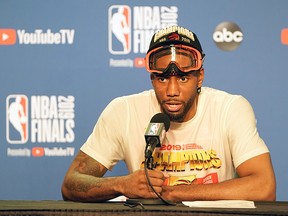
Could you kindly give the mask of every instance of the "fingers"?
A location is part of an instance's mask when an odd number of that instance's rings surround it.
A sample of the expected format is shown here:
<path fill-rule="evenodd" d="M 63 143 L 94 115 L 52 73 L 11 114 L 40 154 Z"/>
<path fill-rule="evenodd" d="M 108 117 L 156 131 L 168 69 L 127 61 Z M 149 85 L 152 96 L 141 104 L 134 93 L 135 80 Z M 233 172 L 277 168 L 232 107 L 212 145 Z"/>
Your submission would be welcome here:
<path fill-rule="evenodd" d="M 149 191 L 154 192 L 161 194 L 162 190 L 162 186 L 164 182 L 165 178 L 162 172 L 153 170 L 148 170 L 148 176 L 150 184 L 148 184 L 149 186 Z M 153 186 L 153 190 L 152 188 Z"/>
<path fill-rule="evenodd" d="M 163 184 L 165 179 L 161 177 L 158 177 L 148 176 L 149 180 L 151 185 L 155 186 L 162 187 Z M 148 181 L 147 179 L 147 183 L 150 183 Z"/>
<path fill-rule="evenodd" d="M 153 170 L 148 170 L 148 173 L 149 177 L 154 178 L 160 179 L 164 179 L 164 175 L 161 171 Z"/>
<path fill-rule="evenodd" d="M 146 175 L 145 170 L 141 169 L 142 170 L 138 170 L 131 174 L 127 176 L 127 178 L 125 182 L 126 183 L 124 195 L 125 195 L 130 198 L 156 198 L 158 197 L 155 193 L 161 194 L 162 190 L 162 186 L 164 182 L 165 178 L 162 172 L 161 171 L 151 170 L 147 170 L 148 175 L 146 178 Z M 147 178 L 149 178 L 149 183 L 147 179 Z"/>

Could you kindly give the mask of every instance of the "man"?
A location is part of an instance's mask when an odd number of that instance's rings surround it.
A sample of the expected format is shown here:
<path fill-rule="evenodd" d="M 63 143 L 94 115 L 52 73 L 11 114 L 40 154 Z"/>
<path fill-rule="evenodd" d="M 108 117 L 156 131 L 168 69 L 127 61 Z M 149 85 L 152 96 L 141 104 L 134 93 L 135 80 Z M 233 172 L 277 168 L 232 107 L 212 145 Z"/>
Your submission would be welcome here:
<path fill-rule="evenodd" d="M 67 173 L 62 186 L 62 193 L 65 200 L 89 202 L 98 202 L 108 200 L 123 195 L 129 198 L 157 198 L 156 193 L 164 199 L 176 202 L 192 200 L 218 200 L 227 199 L 250 200 L 275 200 L 275 178 L 268 149 L 257 131 L 255 117 L 251 106 L 242 96 L 232 95 L 225 92 L 202 86 L 204 75 L 203 62 L 204 54 L 196 35 L 187 29 L 177 26 L 171 26 L 156 32 L 153 36 L 146 57 L 146 69 L 150 73 L 152 84 L 154 89 L 137 94 L 117 98 L 108 105 L 99 118 L 94 130 L 78 153 Z M 171 124 L 162 146 L 156 148 L 153 155 L 156 167 L 148 170 L 149 179 L 155 191 L 148 185 L 143 166 L 145 146 L 144 132 L 150 121 L 151 117 L 160 112 L 167 114 L 170 118 Z M 124 160 L 130 173 L 126 176 L 108 177 L 102 176 L 120 160 Z"/>

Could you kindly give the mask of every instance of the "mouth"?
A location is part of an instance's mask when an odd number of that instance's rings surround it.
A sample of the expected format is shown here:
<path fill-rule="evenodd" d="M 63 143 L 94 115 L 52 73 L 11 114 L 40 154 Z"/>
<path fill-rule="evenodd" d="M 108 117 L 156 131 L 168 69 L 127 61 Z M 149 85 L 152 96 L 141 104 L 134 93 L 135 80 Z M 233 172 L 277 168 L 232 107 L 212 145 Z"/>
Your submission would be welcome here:
<path fill-rule="evenodd" d="M 180 110 L 182 107 L 182 103 L 178 101 L 165 101 L 164 103 L 164 107 L 165 107 L 167 111 L 172 112 L 176 112 L 180 111 Z"/>

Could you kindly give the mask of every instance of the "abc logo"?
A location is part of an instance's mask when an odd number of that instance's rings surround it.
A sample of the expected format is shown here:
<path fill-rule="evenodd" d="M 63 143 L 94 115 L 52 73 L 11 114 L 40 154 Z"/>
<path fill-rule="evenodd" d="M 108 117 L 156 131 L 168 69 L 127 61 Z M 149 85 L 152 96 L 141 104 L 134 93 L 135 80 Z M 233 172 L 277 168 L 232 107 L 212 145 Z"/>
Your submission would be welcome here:
<path fill-rule="evenodd" d="M 237 24 L 230 22 L 224 22 L 222 23 L 221 23 L 216 27 L 213 35 L 213 39 L 217 46 L 219 48 L 226 51 L 230 51 L 234 50 L 239 47 L 241 43 L 243 40 L 243 34 L 241 30 Z"/>

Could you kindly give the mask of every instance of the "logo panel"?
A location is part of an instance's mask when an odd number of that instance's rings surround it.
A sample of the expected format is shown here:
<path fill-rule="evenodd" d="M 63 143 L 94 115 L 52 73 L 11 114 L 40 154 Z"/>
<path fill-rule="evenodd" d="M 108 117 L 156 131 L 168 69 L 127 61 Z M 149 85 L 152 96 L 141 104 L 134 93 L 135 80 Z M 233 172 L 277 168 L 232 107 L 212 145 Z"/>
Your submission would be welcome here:
<path fill-rule="evenodd" d="M 33 147 L 32 150 L 32 156 L 35 157 L 43 157 L 45 153 L 44 148 L 42 147 Z"/>
<path fill-rule="evenodd" d="M 12 45 L 16 43 L 16 30 L 14 29 L 0 29 L 0 45 Z"/>
<path fill-rule="evenodd" d="M 288 28 L 284 28 L 286 29 L 282 29 L 281 34 L 281 40 L 282 44 L 287 45 L 288 45 Z"/>
<path fill-rule="evenodd" d="M 109 18 L 108 25 L 109 33 L 108 31 L 109 45 L 109 52 L 113 54 L 126 54 L 130 53 L 131 49 L 131 11 L 129 6 L 125 5 L 113 5 L 109 8 L 109 12 L 108 14 Z"/>
<path fill-rule="evenodd" d="M 213 39 L 217 46 L 219 48 L 225 51 L 230 51 L 234 50 L 239 47 L 241 43 L 243 40 L 243 34 L 240 28 L 236 23 L 230 22 L 222 22 L 216 27 L 214 32 L 213 35 Z"/>
<path fill-rule="evenodd" d="M 145 59 L 143 58 L 135 58 L 134 61 L 134 66 L 140 68 L 141 67 L 145 67 Z"/>
<path fill-rule="evenodd" d="M 27 142 L 28 138 L 28 98 L 24 95 L 9 95 L 6 99 L 6 137 L 7 141 L 11 144 L 23 144 Z"/>
<path fill-rule="evenodd" d="M 145 67 L 145 62 L 143 57 L 148 49 L 152 37 L 155 32 L 165 27 L 178 24 L 178 7 L 173 5 L 169 6 L 159 6 L 155 5 L 151 6 L 139 6 L 115 5 L 111 5 L 108 9 L 108 41 L 107 46 L 111 57 L 109 60 L 110 67 L 114 67 L 141 68 Z"/>

